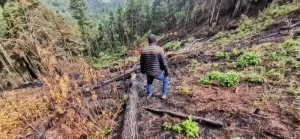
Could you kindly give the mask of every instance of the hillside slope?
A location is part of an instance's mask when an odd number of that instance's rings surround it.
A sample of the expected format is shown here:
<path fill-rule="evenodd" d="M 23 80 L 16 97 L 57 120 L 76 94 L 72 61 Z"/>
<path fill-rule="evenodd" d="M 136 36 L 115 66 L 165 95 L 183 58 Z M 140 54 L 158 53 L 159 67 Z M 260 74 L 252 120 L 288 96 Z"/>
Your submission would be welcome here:
<path fill-rule="evenodd" d="M 20 2 L 10 1 L 6 3 L 3 12 L 3 18 L 7 26 L 4 29 L 5 34 L 0 39 L 0 54 L 1 62 L 0 67 L 1 74 L 0 85 L 0 90 L 7 87 L 14 87 L 22 82 L 31 81 L 38 78 L 39 76 L 48 75 L 54 71 L 54 67 L 58 59 L 64 59 L 65 56 L 79 56 L 83 48 L 79 33 L 68 24 L 65 21 L 60 15 L 54 13 L 50 10 L 36 2 L 28 0 Z"/>
<path fill-rule="evenodd" d="M 51 73 L 43 79 L 44 86 L 35 88 L 19 89 L 0 94 L 0 106 L 5 109 L 0 110 L 0 138 L 12 138 L 16 137 L 27 138 L 121 138 L 122 131 L 128 124 L 124 123 L 125 106 L 130 104 L 131 97 L 130 93 L 138 90 L 139 99 L 135 115 L 138 131 L 137 138 L 145 139 L 150 138 L 160 139 L 171 138 L 184 138 L 188 136 L 196 138 L 267 139 L 271 138 L 286 139 L 300 139 L 300 87 L 300 63 L 300 17 L 300 9 L 293 3 L 278 4 L 274 3 L 254 17 L 242 15 L 240 20 L 231 20 L 235 27 L 222 30 L 217 26 L 216 33 L 210 34 L 208 28 L 201 28 L 196 32 L 206 32 L 198 37 L 184 33 L 182 37 L 165 35 L 163 47 L 166 51 L 171 71 L 170 78 L 170 90 L 167 100 L 161 100 L 161 82 L 154 82 L 154 96 L 147 100 L 144 88 L 146 83 L 146 77 L 139 72 L 139 63 L 130 62 L 121 69 L 112 67 L 107 69 L 93 69 L 81 59 L 71 64 L 65 61 L 56 65 L 65 70 L 59 74 Z M 187 115 L 191 115 L 205 118 L 222 123 L 224 127 L 217 128 L 210 124 L 200 121 L 188 120 L 177 115 L 171 114 L 165 111 Z M 53 33 L 50 38 L 55 38 L 54 42 L 59 42 L 61 35 Z M 135 84 L 130 80 L 122 80 L 134 77 L 130 73 L 137 73 Z M 34 13 L 44 9 L 38 5 Z M 54 49 L 66 45 L 54 45 Z M 69 34 L 68 38 L 76 37 L 76 35 Z M 49 57 L 40 57 L 44 60 L 49 60 Z M 47 49 L 46 45 L 42 45 L 41 49 Z M 51 28 L 45 30 L 51 34 Z M 67 26 L 57 27 L 62 30 Z M 149 109 L 157 109 L 161 112 L 154 111 Z M 47 27 L 44 23 L 36 22 Z M 129 58 L 124 54 L 122 58 Z M 66 46 L 73 47 L 72 43 Z M 222 24 L 220 28 L 227 26 Z M 52 19 L 46 15 L 47 19 Z M 52 63 L 47 61 L 43 63 Z"/>

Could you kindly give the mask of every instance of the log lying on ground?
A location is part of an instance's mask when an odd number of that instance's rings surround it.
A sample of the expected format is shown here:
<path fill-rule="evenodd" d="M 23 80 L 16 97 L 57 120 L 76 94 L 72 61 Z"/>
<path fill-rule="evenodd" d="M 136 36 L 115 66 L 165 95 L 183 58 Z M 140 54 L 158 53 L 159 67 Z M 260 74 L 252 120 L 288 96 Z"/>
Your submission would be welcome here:
<path fill-rule="evenodd" d="M 211 120 L 206 118 L 195 116 L 191 116 L 193 120 L 198 121 L 200 123 L 211 125 L 211 126 L 223 128 L 224 126 L 224 124 L 222 122 L 216 121 Z M 183 113 L 174 112 L 167 110 L 163 110 L 151 108 L 144 108 L 145 110 L 157 113 L 162 113 L 170 115 L 181 118 L 188 118 L 189 116 L 190 115 L 181 114 Z"/>
<path fill-rule="evenodd" d="M 92 89 L 94 90 L 100 88 L 101 88 L 101 86 L 109 84 L 113 82 L 116 82 L 129 79 L 131 78 L 131 74 L 139 71 L 140 69 L 140 67 L 137 67 L 137 66 L 133 68 L 124 74 L 118 76 L 112 79 L 107 80 L 102 82 L 98 84 L 93 86 Z"/>
<path fill-rule="evenodd" d="M 130 89 L 129 99 L 127 103 L 124 119 L 123 128 L 121 136 L 121 139 L 137 139 L 138 130 L 137 127 L 137 112 L 138 94 L 138 83 L 136 80 L 136 76 L 134 73 L 131 78 L 132 86 Z"/>

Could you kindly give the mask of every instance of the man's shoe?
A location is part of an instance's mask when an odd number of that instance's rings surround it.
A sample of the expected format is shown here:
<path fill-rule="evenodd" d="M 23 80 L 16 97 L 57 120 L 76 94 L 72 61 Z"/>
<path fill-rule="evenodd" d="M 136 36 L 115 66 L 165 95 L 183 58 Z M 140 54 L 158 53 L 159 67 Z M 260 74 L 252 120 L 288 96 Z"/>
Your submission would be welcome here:
<path fill-rule="evenodd" d="M 147 99 L 151 98 L 152 95 L 148 95 L 147 98 Z"/>
<path fill-rule="evenodd" d="M 166 100 L 164 99 L 167 99 L 167 97 L 168 96 L 164 95 L 163 94 L 162 99 Z"/>

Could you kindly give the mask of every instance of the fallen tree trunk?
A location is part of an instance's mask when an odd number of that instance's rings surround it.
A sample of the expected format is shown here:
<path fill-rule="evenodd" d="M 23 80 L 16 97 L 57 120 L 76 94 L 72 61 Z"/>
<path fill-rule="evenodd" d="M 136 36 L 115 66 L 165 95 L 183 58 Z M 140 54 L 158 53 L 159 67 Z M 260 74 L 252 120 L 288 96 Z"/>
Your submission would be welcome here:
<path fill-rule="evenodd" d="M 221 122 L 217 121 L 215 121 L 205 118 L 196 116 L 192 116 L 192 119 L 199 122 L 199 123 L 208 124 L 212 126 L 219 127 L 223 128 L 224 126 L 225 125 Z M 190 115 L 181 114 L 183 113 L 174 112 L 167 110 L 163 110 L 151 108 L 143 108 L 146 109 L 148 111 L 154 112 L 157 113 L 163 113 L 167 114 L 181 118 L 188 118 L 189 116 Z"/>
<path fill-rule="evenodd" d="M 132 85 L 130 89 L 129 99 L 127 103 L 124 119 L 123 128 L 121 136 L 121 139 L 136 139 L 138 138 L 137 133 L 138 135 L 137 120 L 137 111 L 138 93 L 138 83 L 136 80 L 136 76 L 134 73 L 131 78 Z"/>
<path fill-rule="evenodd" d="M 93 86 L 92 88 L 93 90 L 101 88 L 101 86 L 103 86 L 109 84 L 113 82 L 116 82 L 129 79 L 131 78 L 132 73 L 138 72 L 140 69 L 140 67 L 134 67 L 134 68 L 124 74 L 118 76 L 112 79 L 107 80 L 102 82 L 98 84 Z"/>

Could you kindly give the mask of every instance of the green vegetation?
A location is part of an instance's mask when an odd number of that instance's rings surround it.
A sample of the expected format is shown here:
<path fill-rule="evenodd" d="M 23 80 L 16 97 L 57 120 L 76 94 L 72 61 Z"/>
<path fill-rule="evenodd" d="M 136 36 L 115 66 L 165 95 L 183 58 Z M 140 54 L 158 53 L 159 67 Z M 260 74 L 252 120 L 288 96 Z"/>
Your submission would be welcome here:
<path fill-rule="evenodd" d="M 293 95 L 298 99 L 300 100 L 300 87 L 294 88 L 296 87 L 290 87 L 290 89 L 289 87 L 287 91 L 290 93 L 292 93 L 292 95 Z"/>
<path fill-rule="evenodd" d="M 101 133 L 101 137 L 105 137 L 110 134 L 111 130 L 108 129 L 104 129 Z"/>
<path fill-rule="evenodd" d="M 207 76 L 203 76 L 205 77 L 200 78 L 199 82 L 202 84 L 207 85 L 212 83 L 209 77 Z"/>
<path fill-rule="evenodd" d="M 163 124 L 164 130 L 168 130 L 172 129 L 173 125 L 170 123 L 167 122 Z"/>
<path fill-rule="evenodd" d="M 271 52 L 270 54 L 269 52 L 268 58 L 271 60 L 279 60 L 280 57 L 278 56 L 277 52 Z"/>
<path fill-rule="evenodd" d="M 237 60 L 237 64 L 242 67 L 246 67 L 252 65 L 256 65 L 260 64 L 261 60 L 260 55 L 257 53 L 249 52 L 245 52 L 243 55 L 239 56 Z"/>
<path fill-rule="evenodd" d="M 203 84 L 210 84 L 214 81 L 216 81 L 219 85 L 224 86 L 229 86 L 227 87 L 237 85 L 240 81 L 240 75 L 237 73 L 233 71 L 229 71 L 225 73 L 222 73 L 217 71 L 213 71 L 209 73 L 204 76 L 205 77 L 200 78 L 199 82 Z"/>
<path fill-rule="evenodd" d="M 195 68 L 201 65 L 198 61 L 199 60 L 193 59 L 191 61 L 191 65 L 189 67 L 189 73 L 191 73 L 195 72 Z"/>
<path fill-rule="evenodd" d="M 266 68 L 262 66 L 258 66 L 257 68 L 259 72 L 261 75 L 265 73 L 266 72 Z"/>
<path fill-rule="evenodd" d="M 4 35 L 6 31 L 6 26 L 7 28 L 6 22 L 3 15 L 3 11 L 1 7 L 0 10 L 0 37 L 4 36 Z"/>
<path fill-rule="evenodd" d="M 260 31 L 264 29 L 270 25 L 274 20 L 276 18 L 282 15 L 284 15 L 293 11 L 297 9 L 297 7 L 294 3 L 290 3 L 283 5 L 279 5 L 275 3 L 273 3 L 261 13 L 259 15 L 257 18 L 249 18 L 243 14 L 241 18 L 239 27 L 232 33 L 219 32 L 213 39 L 211 46 L 219 46 L 226 45 L 230 43 L 238 40 L 246 36 L 248 36 Z"/>
<path fill-rule="evenodd" d="M 245 139 L 242 137 L 232 137 L 229 139 Z"/>
<path fill-rule="evenodd" d="M 299 69 L 300 69 L 300 62 L 296 62 L 295 65 L 296 68 Z"/>
<path fill-rule="evenodd" d="M 240 53 L 240 51 L 236 48 L 235 47 L 232 51 L 232 56 L 238 56 Z"/>
<path fill-rule="evenodd" d="M 181 92 L 183 95 L 187 95 L 189 92 L 189 88 L 187 87 L 183 87 L 181 88 Z"/>
<path fill-rule="evenodd" d="M 283 79 L 283 74 L 277 69 L 272 69 L 268 71 L 268 73 L 267 71 L 265 75 L 270 79 L 277 80 L 281 79 L 282 77 Z"/>
<path fill-rule="evenodd" d="M 172 130 L 180 134 L 184 129 L 178 124 L 174 124 L 176 125 L 173 125 Z"/>
<path fill-rule="evenodd" d="M 199 137 L 199 128 L 197 123 L 195 122 L 193 122 L 191 115 L 188 119 L 179 124 L 172 125 L 171 123 L 164 123 L 163 128 L 164 126 L 164 130 L 171 130 L 171 129 L 176 132 L 179 133 L 183 132 L 184 131 L 186 136 L 189 137 L 194 137 L 192 138 Z"/>
<path fill-rule="evenodd" d="M 169 50 L 169 49 L 172 50 L 178 50 L 182 45 L 181 41 L 173 41 L 169 42 L 163 46 L 163 48 Z"/>
<path fill-rule="evenodd" d="M 219 58 L 223 58 L 225 55 L 225 53 L 223 52 L 217 51 L 219 52 L 216 52 L 215 56 Z"/>
<path fill-rule="evenodd" d="M 262 81 L 264 80 L 262 76 L 258 74 L 252 72 L 252 73 L 247 74 L 247 78 L 249 82 L 258 83 L 264 82 Z"/>
<path fill-rule="evenodd" d="M 127 101 L 129 99 L 129 95 L 128 94 L 124 94 L 123 97 L 123 101 Z"/>

